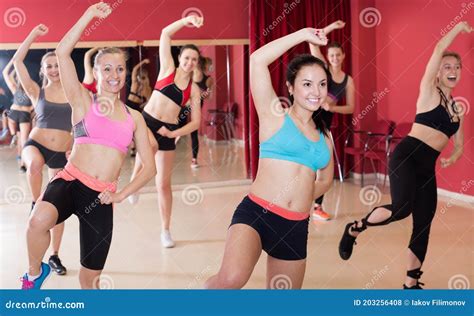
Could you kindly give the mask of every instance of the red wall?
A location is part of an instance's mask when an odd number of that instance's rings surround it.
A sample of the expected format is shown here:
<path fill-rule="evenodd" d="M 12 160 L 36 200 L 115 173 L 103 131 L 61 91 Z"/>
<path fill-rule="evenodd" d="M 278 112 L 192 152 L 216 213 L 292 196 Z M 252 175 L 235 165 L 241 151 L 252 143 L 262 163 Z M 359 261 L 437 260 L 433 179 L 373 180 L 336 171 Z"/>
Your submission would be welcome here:
<path fill-rule="evenodd" d="M 158 40 L 163 27 L 185 15 L 192 12 L 205 16 L 204 25 L 201 29 L 187 28 L 176 34 L 176 39 L 211 39 L 248 38 L 248 0 L 234 0 L 230 1 L 212 0 L 167 0 L 163 1 L 149 0 L 106 0 L 115 10 L 107 19 L 82 37 L 82 41 L 118 40 Z M 50 27 L 50 33 L 39 40 L 46 42 L 58 42 L 67 31 L 93 1 L 83 0 L 69 1 L 47 0 L 1 0 L 0 5 L 0 11 L 2 18 L 2 30 L 0 34 L 0 43 L 19 43 L 30 31 L 36 25 L 42 23 Z"/>
<path fill-rule="evenodd" d="M 357 92 L 355 117 L 371 103 L 376 105 L 368 114 L 355 123 L 360 127 L 367 127 L 377 119 L 392 120 L 396 122 L 413 121 L 419 84 L 427 62 L 436 43 L 441 37 L 444 28 L 459 15 L 472 25 L 474 21 L 474 3 L 467 1 L 455 0 L 447 1 L 403 0 L 394 2 L 389 0 L 351 0 L 352 9 L 353 73 Z M 474 149 L 473 112 L 468 112 L 465 117 L 464 131 L 465 135 L 464 154 L 456 164 L 446 169 L 437 168 L 438 187 L 454 192 L 474 195 L 474 186 L 468 184 L 474 177 Z M 462 96 L 472 103 L 474 99 L 472 76 L 473 62 L 472 53 L 473 41 L 472 36 L 460 34 L 449 49 L 459 52 L 463 59 L 462 80 L 453 92 L 453 96 Z M 379 11 L 380 24 L 371 28 L 366 27 L 361 23 L 360 14 L 366 7 L 374 7 Z M 442 152 L 441 157 L 448 157 L 452 150 L 452 144 Z M 388 90 L 382 98 L 374 97 L 374 93 L 379 93 Z M 370 23 L 369 19 L 363 23 Z"/>

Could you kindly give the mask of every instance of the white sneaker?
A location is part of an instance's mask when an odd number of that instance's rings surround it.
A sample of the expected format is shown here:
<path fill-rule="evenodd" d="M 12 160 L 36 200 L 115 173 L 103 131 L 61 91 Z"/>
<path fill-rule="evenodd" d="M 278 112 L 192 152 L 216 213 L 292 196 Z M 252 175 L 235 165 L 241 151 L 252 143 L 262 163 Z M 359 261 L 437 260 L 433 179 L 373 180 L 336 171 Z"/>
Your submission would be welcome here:
<path fill-rule="evenodd" d="M 175 242 L 173 240 L 169 231 L 165 231 L 161 233 L 161 243 L 164 248 L 172 248 L 175 246 Z"/>
<path fill-rule="evenodd" d="M 199 168 L 199 164 L 197 163 L 197 159 L 192 159 L 191 166 L 191 168 L 195 169 Z"/>
<path fill-rule="evenodd" d="M 129 203 L 133 205 L 137 204 L 139 200 L 139 195 L 137 194 L 131 194 L 133 195 L 129 195 L 127 199 L 128 199 Z"/>

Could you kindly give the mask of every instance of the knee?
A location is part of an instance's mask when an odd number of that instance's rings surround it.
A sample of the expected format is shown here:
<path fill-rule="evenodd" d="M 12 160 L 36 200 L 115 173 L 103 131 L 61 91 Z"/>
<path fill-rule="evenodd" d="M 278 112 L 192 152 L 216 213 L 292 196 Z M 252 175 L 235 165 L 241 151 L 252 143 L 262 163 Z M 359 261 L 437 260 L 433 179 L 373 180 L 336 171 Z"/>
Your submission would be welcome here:
<path fill-rule="evenodd" d="M 218 288 L 229 289 L 239 289 L 243 287 L 244 287 L 248 280 L 249 276 L 248 274 L 241 271 L 232 271 L 234 272 L 224 273 L 219 272 L 217 276 L 217 286 Z"/>
<path fill-rule="evenodd" d="M 411 203 L 406 203 L 402 205 L 394 205 L 392 211 L 392 215 L 391 217 L 395 220 L 401 220 L 407 218 L 412 212 L 412 207 L 413 207 Z"/>
<path fill-rule="evenodd" d="M 169 181 L 157 180 L 156 183 L 156 188 L 158 192 L 159 193 L 163 193 L 163 194 L 172 192 L 171 191 L 171 182 Z"/>
<path fill-rule="evenodd" d="M 55 226 L 52 223 L 51 225 L 52 219 L 33 213 L 33 215 L 29 218 L 27 227 L 28 231 L 33 232 L 44 232 L 48 231 Z"/>
<path fill-rule="evenodd" d="M 37 161 L 33 160 L 29 160 L 27 163 L 27 171 L 28 175 L 36 175 L 41 174 L 43 166 L 43 164 Z"/>

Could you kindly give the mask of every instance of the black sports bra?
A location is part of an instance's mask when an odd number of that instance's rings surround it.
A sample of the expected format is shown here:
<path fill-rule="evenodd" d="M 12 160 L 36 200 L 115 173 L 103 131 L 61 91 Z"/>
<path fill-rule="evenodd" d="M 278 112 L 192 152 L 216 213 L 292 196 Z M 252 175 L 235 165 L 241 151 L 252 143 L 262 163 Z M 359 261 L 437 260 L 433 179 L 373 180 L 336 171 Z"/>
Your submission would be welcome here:
<path fill-rule="evenodd" d="M 436 107 L 430 111 L 417 114 L 415 117 L 415 123 L 421 124 L 435 129 L 445 134 L 448 138 L 455 134 L 459 128 L 459 117 L 456 113 L 459 113 L 454 100 L 450 103 L 446 96 L 438 86 L 438 88 L 440 95 L 440 104 Z M 448 109 L 450 105 L 456 116 L 452 115 Z M 457 117 L 458 121 L 454 121 L 455 116 Z"/>

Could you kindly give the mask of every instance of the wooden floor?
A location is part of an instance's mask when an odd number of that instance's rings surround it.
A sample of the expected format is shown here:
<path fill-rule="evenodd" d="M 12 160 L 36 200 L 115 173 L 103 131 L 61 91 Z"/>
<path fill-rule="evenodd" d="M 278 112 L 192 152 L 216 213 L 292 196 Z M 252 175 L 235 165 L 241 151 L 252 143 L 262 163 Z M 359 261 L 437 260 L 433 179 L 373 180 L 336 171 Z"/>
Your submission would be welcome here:
<path fill-rule="evenodd" d="M 217 272 L 222 258 L 226 233 L 233 211 L 248 191 L 248 180 L 234 186 L 212 187 L 204 183 L 210 181 L 220 181 L 246 178 L 243 166 L 243 151 L 239 147 L 213 146 L 202 145 L 202 168 L 192 171 L 189 167 L 189 148 L 183 143 L 179 147 L 174 183 L 181 184 L 173 193 L 174 199 L 172 233 L 178 245 L 172 249 L 162 249 L 160 245 L 160 223 L 156 195 L 152 193 L 142 194 L 138 204 L 132 206 L 126 201 L 115 206 L 113 240 L 101 283 L 102 288 L 163 289 L 171 288 L 200 289 L 208 277 Z M 325 199 L 325 207 L 335 218 L 328 222 L 311 221 L 308 245 L 308 257 L 304 288 L 319 289 L 350 288 L 399 289 L 403 283 L 405 272 L 404 261 L 411 230 L 411 218 L 383 227 L 371 228 L 359 237 L 352 259 L 346 262 L 340 259 L 337 250 L 338 243 L 346 223 L 367 213 L 373 207 L 365 200 L 370 199 L 378 204 L 389 202 L 388 189 L 369 191 L 365 196 L 360 186 L 349 181 L 342 184 L 336 181 Z M 439 200 L 437 214 L 432 227 L 428 254 L 423 268 L 424 274 L 422 280 L 428 289 L 468 287 L 473 283 L 473 223 L 474 211 L 472 205 L 447 205 L 447 201 Z M 27 191 L 25 175 L 17 171 L 12 150 L 2 147 L 0 154 L 0 235 L 1 242 L 0 288 L 16 288 L 20 286 L 19 278 L 24 272 L 27 266 L 25 231 L 31 200 Z M 53 275 L 45 284 L 44 288 L 79 289 L 78 275 L 79 259 L 78 221 L 74 216 L 67 220 L 60 256 L 69 271 L 66 276 Z M 264 288 L 266 254 L 263 253 L 246 288 Z M 132 163 L 130 159 L 121 178 L 122 183 L 128 179 Z M 153 192 L 152 182 L 146 192 Z"/>

